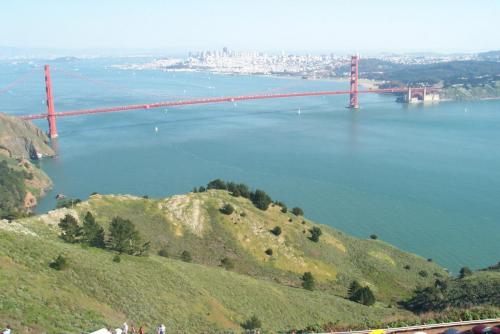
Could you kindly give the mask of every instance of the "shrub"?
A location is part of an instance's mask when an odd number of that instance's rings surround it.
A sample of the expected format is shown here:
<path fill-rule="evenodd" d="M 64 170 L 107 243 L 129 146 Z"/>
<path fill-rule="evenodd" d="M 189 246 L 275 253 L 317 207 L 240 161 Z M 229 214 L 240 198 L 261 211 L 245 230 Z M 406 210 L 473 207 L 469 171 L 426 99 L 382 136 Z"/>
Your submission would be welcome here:
<path fill-rule="evenodd" d="M 353 300 L 353 298 L 356 292 L 362 287 L 358 281 L 357 280 L 353 280 L 355 281 L 352 281 L 348 289 L 348 298 L 351 300 Z"/>
<path fill-rule="evenodd" d="M 265 253 L 269 256 L 272 256 L 273 254 L 273 250 L 271 248 L 267 248 L 269 249 L 266 249 Z"/>
<path fill-rule="evenodd" d="M 66 258 L 61 255 L 60 254 L 57 258 L 52 261 L 49 265 L 50 268 L 60 271 L 65 269 L 69 266 L 68 265 Z"/>
<path fill-rule="evenodd" d="M 292 213 L 297 216 L 303 216 L 304 214 L 303 210 L 302 209 L 298 207 L 294 207 L 292 210 Z"/>
<path fill-rule="evenodd" d="M 220 212 L 226 215 L 231 215 L 234 211 L 234 207 L 230 204 L 225 204 L 221 209 L 220 207 Z"/>
<path fill-rule="evenodd" d="M 262 324 L 260 320 L 254 314 L 253 316 L 241 324 L 242 328 L 246 329 L 247 330 L 254 330 L 260 328 L 261 328 Z"/>
<path fill-rule="evenodd" d="M 320 237 L 322 234 L 322 232 L 320 228 L 315 226 L 311 230 L 310 228 L 311 237 L 310 235 L 310 240 L 314 242 L 318 242 Z"/>
<path fill-rule="evenodd" d="M 302 277 L 302 287 L 307 290 L 313 291 L 315 287 L 315 280 L 311 272 L 305 272 Z"/>
<path fill-rule="evenodd" d="M 459 272 L 459 278 L 462 279 L 466 277 L 471 275 L 472 274 L 472 270 L 468 267 L 464 266 L 466 267 L 462 267 Z"/>
<path fill-rule="evenodd" d="M 267 210 L 272 201 L 271 197 L 264 192 L 264 191 L 257 189 L 256 191 L 250 194 L 250 198 L 255 207 L 256 207 L 262 210 Z"/>
<path fill-rule="evenodd" d="M 271 233 L 275 235 L 276 236 L 277 236 L 281 235 L 282 231 L 281 227 L 279 226 L 274 227 L 271 231 Z"/>
<path fill-rule="evenodd" d="M 207 185 L 207 189 L 212 189 L 227 190 L 227 186 L 223 180 L 219 179 L 217 179 L 210 181 Z"/>
<path fill-rule="evenodd" d="M 189 251 L 184 250 L 181 254 L 181 260 L 185 262 L 190 262 L 192 261 L 192 257 Z"/>
<path fill-rule="evenodd" d="M 221 266 L 225 268 L 227 270 L 233 269 L 234 267 L 234 262 L 230 259 L 226 257 L 221 260 Z"/>
<path fill-rule="evenodd" d="M 116 263 L 120 263 L 121 261 L 121 257 L 117 254 L 113 256 L 112 261 Z"/>
<path fill-rule="evenodd" d="M 285 203 L 281 202 L 282 201 L 278 201 L 276 202 L 275 203 L 275 204 L 281 207 L 281 212 L 283 213 L 287 213 L 288 209 Z"/>
<path fill-rule="evenodd" d="M 158 255 L 162 257 L 166 257 L 170 256 L 168 254 L 168 252 L 166 248 L 163 248 L 158 251 Z"/>
<path fill-rule="evenodd" d="M 200 186 L 198 190 L 198 192 L 203 193 L 201 192 L 206 192 L 206 188 L 202 186 Z"/>
<path fill-rule="evenodd" d="M 420 276 L 426 278 L 424 277 L 428 277 L 428 272 L 424 270 L 420 270 L 422 271 L 418 271 L 420 272 L 418 273 Z"/>
<path fill-rule="evenodd" d="M 66 199 L 58 200 L 57 205 L 56 203 L 56 208 L 71 208 L 80 203 L 81 203 L 81 199 L 68 199 L 70 198 Z"/>
<path fill-rule="evenodd" d="M 407 265 L 404 266 L 404 269 L 409 270 L 411 269 L 411 266 L 407 264 Z"/>
<path fill-rule="evenodd" d="M 371 234 L 370 237 L 370 239 L 375 240 L 379 239 L 377 238 L 379 237 L 375 234 Z"/>
<path fill-rule="evenodd" d="M 246 212 L 242 211 L 240 214 L 241 217 L 246 217 L 247 216 Z"/>
<path fill-rule="evenodd" d="M 147 195 L 143 195 L 142 198 L 145 199 L 149 199 L 149 196 Z"/>
<path fill-rule="evenodd" d="M 375 302 L 375 297 L 370 288 L 368 287 L 362 287 L 357 290 L 353 295 L 351 299 L 351 300 L 355 301 L 364 305 L 370 306 L 374 304 Z"/>
<path fill-rule="evenodd" d="M 427 261 L 429 262 L 433 262 L 433 259 L 432 258 L 428 258 Z"/>
<path fill-rule="evenodd" d="M 70 243 L 74 243 L 79 242 L 82 234 L 82 230 L 77 221 L 72 215 L 66 213 L 65 217 L 60 220 L 59 226 L 62 230 L 61 238 L 65 241 Z"/>

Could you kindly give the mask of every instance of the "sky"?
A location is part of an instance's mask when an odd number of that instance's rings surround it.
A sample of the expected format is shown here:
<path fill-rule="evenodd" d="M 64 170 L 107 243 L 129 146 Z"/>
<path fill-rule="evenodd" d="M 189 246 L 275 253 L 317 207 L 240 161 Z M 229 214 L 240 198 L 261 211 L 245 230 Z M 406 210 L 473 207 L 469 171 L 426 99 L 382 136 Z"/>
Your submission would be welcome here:
<path fill-rule="evenodd" d="M 0 0 L 0 47 L 61 49 L 126 50 L 160 50 L 168 52 L 182 52 L 221 48 L 225 46 L 237 50 L 320 52 L 473 52 L 500 49 L 500 0 L 342 0 L 176 0 Z"/>

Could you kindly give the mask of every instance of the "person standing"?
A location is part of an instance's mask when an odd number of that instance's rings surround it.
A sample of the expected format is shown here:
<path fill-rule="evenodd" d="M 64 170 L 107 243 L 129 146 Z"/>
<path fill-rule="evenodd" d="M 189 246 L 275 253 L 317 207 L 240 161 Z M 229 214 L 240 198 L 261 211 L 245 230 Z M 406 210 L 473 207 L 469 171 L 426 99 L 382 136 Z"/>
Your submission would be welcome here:
<path fill-rule="evenodd" d="M 3 334 L 11 334 L 11 326 L 9 325 L 7 325 L 6 328 L 2 333 Z"/>
<path fill-rule="evenodd" d="M 128 328 L 129 330 L 128 325 L 125 321 L 122 326 L 122 334 L 128 334 Z"/>

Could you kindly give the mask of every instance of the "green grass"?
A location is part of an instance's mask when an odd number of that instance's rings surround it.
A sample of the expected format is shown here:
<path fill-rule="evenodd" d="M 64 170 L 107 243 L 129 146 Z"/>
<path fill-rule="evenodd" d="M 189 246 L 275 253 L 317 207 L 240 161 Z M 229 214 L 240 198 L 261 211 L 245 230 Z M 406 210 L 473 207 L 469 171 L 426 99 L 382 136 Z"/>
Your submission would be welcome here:
<path fill-rule="evenodd" d="M 46 215 L 23 219 L 10 223 L 0 223 L 0 323 L 10 322 L 22 331 L 51 332 L 91 330 L 104 325 L 116 326 L 126 319 L 151 327 L 162 320 L 172 329 L 198 333 L 204 330 L 240 329 L 240 323 L 256 313 L 266 330 L 301 328 L 314 323 L 340 322 L 346 324 L 357 324 L 409 316 L 408 312 L 388 306 L 408 296 L 417 285 L 428 285 L 434 281 L 433 273 L 446 276 L 442 268 L 420 257 L 403 252 L 381 241 L 356 239 L 326 226 L 318 225 L 289 213 L 283 214 L 276 205 L 263 212 L 243 198 L 235 198 L 224 191 L 211 191 L 156 200 L 127 196 L 95 196 L 71 209 L 58 209 Z M 89 210 L 105 228 L 113 217 L 120 216 L 134 222 L 144 239 L 151 241 L 152 247 L 149 257 L 122 256 L 120 263 L 112 262 L 113 252 L 64 243 L 59 237 L 58 222 L 67 212 L 81 218 Z M 380 302 L 369 308 L 346 300 L 347 287 L 354 278 L 371 288 Z M 316 278 L 318 289 L 311 293 L 300 288 L 302 274 L 310 270 Z M 61 271 L 50 269 L 48 264 L 61 253 L 69 260 L 69 269 Z M 311 226 L 318 226 L 324 231 L 318 243 L 308 240 Z M 220 266 L 221 259 L 228 257 L 236 264 L 230 272 Z M 218 209 L 228 202 L 236 209 L 232 215 L 221 214 Z M 178 257 L 186 249 L 193 256 L 193 263 L 183 263 Z M 268 231 L 279 225 L 283 231 L 279 238 Z M 167 248 L 170 258 L 156 256 L 157 250 Z M 425 279 L 417 273 L 423 269 L 430 274 Z M 273 249 L 272 257 L 264 253 L 267 248 Z M 409 263 L 411 270 L 403 269 Z"/>

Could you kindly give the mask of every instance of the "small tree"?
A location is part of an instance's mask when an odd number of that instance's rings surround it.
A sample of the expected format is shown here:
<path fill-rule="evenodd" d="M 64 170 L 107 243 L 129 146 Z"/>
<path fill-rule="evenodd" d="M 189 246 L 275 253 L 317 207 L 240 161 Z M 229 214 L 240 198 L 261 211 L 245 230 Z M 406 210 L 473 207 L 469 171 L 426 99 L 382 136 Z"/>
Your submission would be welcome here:
<path fill-rule="evenodd" d="M 377 238 L 379 237 L 375 234 L 371 234 L 370 237 L 370 239 L 375 240 L 379 239 Z"/>
<path fill-rule="evenodd" d="M 368 287 L 362 287 L 357 290 L 353 295 L 351 299 L 351 300 L 355 301 L 364 305 L 370 306 L 374 304 L 375 302 L 375 297 L 370 288 Z"/>
<path fill-rule="evenodd" d="M 277 236 L 281 235 L 282 231 L 281 227 L 279 226 L 274 227 L 271 231 L 271 233 L 275 235 L 276 236 Z"/>
<path fill-rule="evenodd" d="M 109 231 L 109 237 L 108 242 L 110 249 L 114 250 L 120 253 L 124 253 L 132 255 L 141 255 L 149 245 L 149 243 L 142 244 L 140 236 L 134 225 L 130 220 L 124 219 L 120 217 L 114 217 L 110 224 Z"/>
<path fill-rule="evenodd" d="M 348 298 L 351 300 L 353 300 L 353 297 L 358 290 L 362 287 L 358 281 L 357 280 L 353 280 L 355 281 L 352 281 L 348 289 Z"/>
<path fill-rule="evenodd" d="M 273 254 L 273 250 L 271 248 L 267 248 L 269 249 L 266 249 L 265 253 L 269 256 L 272 256 Z"/>
<path fill-rule="evenodd" d="M 302 277 L 302 287 L 307 290 L 313 291 L 315 287 L 315 280 L 311 272 L 305 272 Z"/>
<path fill-rule="evenodd" d="M 294 207 L 292 210 L 292 213 L 297 216 L 303 216 L 304 214 L 303 210 L 302 209 L 298 207 Z"/>
<path fill-rule="evenodd" d="M 71 243 L 75 243 L 79 241 L 82 234 L 82 230 L 77 221 L 72 215 L 66 213 L 66 216 L 60 220 L 59 226 L 62 230 L 61 238 L 65 241 Z"/>
<path fill-rule="evenodd" d="M 319 239 L 322 234 L 322 232 L 320 228 L 315 226 L 311 229 L 310 228 L 311 237 L 310 235 L 310 240 L 314 242 L 319 242 Z"/>
<path fill-rule="evenodd" d="M 241 324 L 242 328 L 246 329 L 247 330 L 253 330 L 261 328 L 262 324 L 260 320 L 260 319 L 256 318 L 258 317 L 254 315 L 253 316 Z"/>
<path fill-rule="evenodd" d="M 66 258 L 61 255 L 60 254 L 57 258 L 52 261 L 49 265 L 50 268 L 60 271 L 66 269 L 68 265 Z"/>
<path fill-rule="evenodd" d="M 404 266 L 404 269 L 409 270 L 411 269 L 411 266 L 407 264 Z"/>
<path fill-rule="evenodd" d="M 221 266 L 225 268 L 227 270 L 233 269 L 234 267 L 234 262 L 230 259 L 226 257 L 221 260 Z"/>
<path fill-rule="evenodd" d="M 234 211 L 234 207 L 230 204 L 225 204 L 221 209 L 220 207 L 220 212 L 226 215 L 231 215 Z"/>
<path fill-rule="evenodd" d="M 87 212 L 83 220 L 83 229 L 82 227 L 83 234 L 83 238 L 86 243 L 93 247 L 101 248 L 105 248 L 104 229 L 96 222 L 94 217 L 91 212 Z"/>
<path fill-rule="evenodd" d="M 462 267 L 459 272 L 459 278 L 462 279 L 466 277 L 471 275 L 472 274 L 472 270 L 469 267 L 465 266 L 466 267 Z"/>
<path fill-rule="evenodd" d="M 181 260 L 185 262 L 191 262 L 192 260 L 192 258 L 190 252 L 186 250 L 184 250 L 181 254 Z"/>

